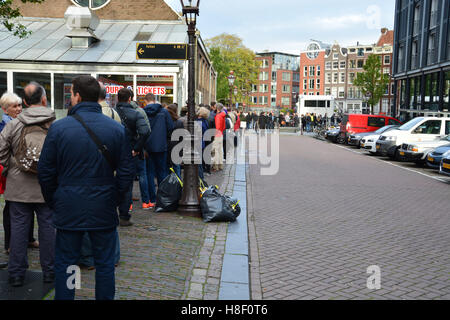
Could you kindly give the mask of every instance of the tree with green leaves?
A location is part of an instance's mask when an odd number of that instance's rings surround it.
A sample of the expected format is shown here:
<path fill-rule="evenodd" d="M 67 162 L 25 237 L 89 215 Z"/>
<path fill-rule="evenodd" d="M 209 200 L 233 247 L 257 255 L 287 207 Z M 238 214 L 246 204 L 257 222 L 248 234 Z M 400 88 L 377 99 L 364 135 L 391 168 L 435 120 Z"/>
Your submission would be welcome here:
<path fill-rule="evenodd" d="M 20 14 L 20 9 L 13 6 L 13 0 L 0 0 L 0 23 L 10 32 L 15 36 L 22 38 L 27 36 L 32 33 L 27 30 L 25 26 L 14 20 L 23 16 Z M 41 3 L 46 0 L 21 0 L 22 3 Z"/>
<path fill-rule="evenodd" d="M 363 65 L 364 72 L 358 73 L 356 78 L 353 84 L 359 88 L 364 96 L 368 97 L 368 104 L 370 107 L 370 113 L 373 114 L 373 109 L 376 104 L 380 103 L 381 98 L 385 93 L 387 87 L 389 83 L 389 75 L 382 72 L 382 63 L 377 55 L 372 54 L 368 58 L 364 66 Z"/>
<path fill-rule="evenodd" d="M 217 74 L 217 100 L 224 102 L 230 100 L 230 88 L 227 77 L 229 76 L 230 71 L 234 71 L 236 79 L 234 84 L 237 88 L 238 93 L 235 97 L 236 101 L 244 102 L 250 105 L 250 99 L 249 94 L 252 90 L 252 85 L 257 84 L 258 80 L 259 64 L 255 59 L 256 55 L 253 51 L 245 47 L 241 38 L 237 36 L 224 33 L 205 41 L 207 47 L 209 51 L 210 57 Z"/>

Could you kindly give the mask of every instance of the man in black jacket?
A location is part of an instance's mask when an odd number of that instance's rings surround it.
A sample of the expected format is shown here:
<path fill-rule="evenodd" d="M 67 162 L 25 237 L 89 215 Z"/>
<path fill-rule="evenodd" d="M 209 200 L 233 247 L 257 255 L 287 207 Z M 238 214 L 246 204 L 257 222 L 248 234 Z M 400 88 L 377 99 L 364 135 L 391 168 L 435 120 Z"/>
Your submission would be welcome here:
<path fill-rule="evenodd" d="M 142 155 L 145 143 L 150 135 L 150 129 L 142 114 L 135 110 L 131 104 L 132 95 L 129 89 L 123 87 L 118 93 L 118 102 L 116 109 L 126 129 L 127 137 L 132 149 L 132 154 L 134 161 L 138 160 L 140 155 Z M 119 207 L 120 226 L 130 226 L 133 224 L 129 221 L 131 217 L 129 213 L 132 203 L 132 185 Z M 146 209 L 152 206 L 149 199 L 144 199 L 143 209 Z"/>

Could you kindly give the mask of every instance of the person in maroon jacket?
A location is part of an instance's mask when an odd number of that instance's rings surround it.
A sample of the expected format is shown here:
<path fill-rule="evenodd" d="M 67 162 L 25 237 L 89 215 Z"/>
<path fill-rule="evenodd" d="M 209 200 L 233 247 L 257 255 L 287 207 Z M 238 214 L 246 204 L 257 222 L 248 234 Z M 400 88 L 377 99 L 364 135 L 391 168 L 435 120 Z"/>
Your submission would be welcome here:
<path fill-rule="evenodd" d="M 214 156 L 212 160 L 212 172 L 216 171 L 223 170 L 223 133 L 226 129 L 226 125 L 225 121 L 226 115 L 222 108 L 224 108 L 222 104 L 218 103 L 217 105 L 217 113 L 215 117 L 215 122 L 216 132 L 214 140 L 213 145 Z"/>

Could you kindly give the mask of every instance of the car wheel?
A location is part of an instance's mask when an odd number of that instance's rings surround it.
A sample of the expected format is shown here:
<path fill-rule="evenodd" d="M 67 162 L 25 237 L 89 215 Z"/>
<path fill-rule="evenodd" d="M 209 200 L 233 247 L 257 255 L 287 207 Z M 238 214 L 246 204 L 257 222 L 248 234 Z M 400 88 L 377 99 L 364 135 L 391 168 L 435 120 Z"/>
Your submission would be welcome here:
<path fill-rule="evenodd" d="M 397 161 L 401 161 L 398 147 L 395 151 L 394 155 L 393 160 Z"/>

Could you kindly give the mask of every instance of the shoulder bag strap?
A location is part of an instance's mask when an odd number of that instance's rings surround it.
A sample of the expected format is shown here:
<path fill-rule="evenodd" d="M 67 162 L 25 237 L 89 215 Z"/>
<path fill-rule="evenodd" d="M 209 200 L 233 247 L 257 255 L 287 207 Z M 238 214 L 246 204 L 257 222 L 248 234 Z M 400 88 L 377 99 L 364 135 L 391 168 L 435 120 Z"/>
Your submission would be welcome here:
<path fill-rule="evenodd" d="M 115 167 L 113 159 L 106 145 L 102 143 L 95 133 L 88 127 L 81 117 L 77 114 L 70 115 L 79 122 L 85 129 L 93 141 L 97 146 L 98 149 L 102 154 L 109 164 L 114 171 Z"/>

